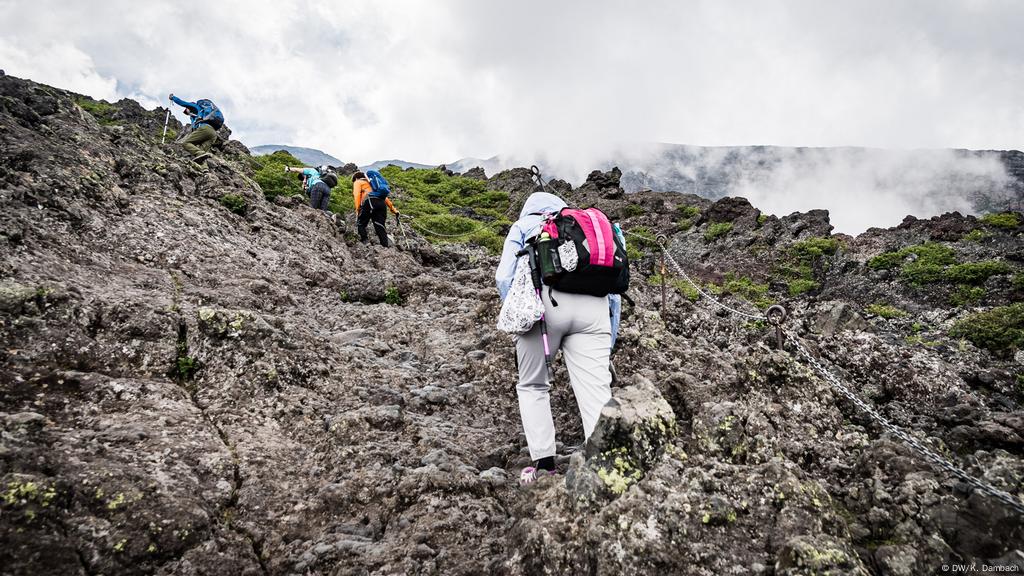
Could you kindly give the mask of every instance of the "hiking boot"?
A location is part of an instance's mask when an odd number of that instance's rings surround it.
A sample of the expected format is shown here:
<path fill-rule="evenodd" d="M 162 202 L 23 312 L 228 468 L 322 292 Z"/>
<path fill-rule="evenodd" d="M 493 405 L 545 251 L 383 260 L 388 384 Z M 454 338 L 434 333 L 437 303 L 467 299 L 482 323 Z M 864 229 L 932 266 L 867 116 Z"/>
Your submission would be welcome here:
<path fill-rule="evenodd" d="M 542 478 L 556 475 L 556 472 L 530 466 L 522 469 L 520 476 L 520 485 L 525 486 L 533 483 Z"/>
<path fill-rule="evenodd" d="M 192 161 L 202 165 L 206 160 L 212 156 L 212 154 L 208 152 L 204 152 L 192 159 Z"/>

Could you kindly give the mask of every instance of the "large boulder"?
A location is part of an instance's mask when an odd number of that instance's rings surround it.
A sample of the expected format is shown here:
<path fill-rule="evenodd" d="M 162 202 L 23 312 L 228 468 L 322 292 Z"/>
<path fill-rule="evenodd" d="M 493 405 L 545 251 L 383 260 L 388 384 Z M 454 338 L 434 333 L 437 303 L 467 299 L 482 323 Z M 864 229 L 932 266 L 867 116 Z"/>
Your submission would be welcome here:
<path fill-rule="evenodd" d="M 584 193 L 591 192 L 597 192 L 602 198 L 609 199 L 621 198 L 625 192 L 620 185 L 622 173 L 618 167 L 614 167 L 606 173 L 596 169 L 590 173 L 584 183 L 580 188 L 580 192 Z"/>
<path fill-rule="evenodd" d="M 641 479 L 654 465 L 677 431 L 676 417 L 671 407 L 650 380 L 640 377 L 634 385 L 615 390 L 613 397 L 602 410 L 596 428 L 586 444 L 584 452 L 573 455 L 566 480 L 569 490 L 579 503 L 590 504 L 616 498 Z"/>

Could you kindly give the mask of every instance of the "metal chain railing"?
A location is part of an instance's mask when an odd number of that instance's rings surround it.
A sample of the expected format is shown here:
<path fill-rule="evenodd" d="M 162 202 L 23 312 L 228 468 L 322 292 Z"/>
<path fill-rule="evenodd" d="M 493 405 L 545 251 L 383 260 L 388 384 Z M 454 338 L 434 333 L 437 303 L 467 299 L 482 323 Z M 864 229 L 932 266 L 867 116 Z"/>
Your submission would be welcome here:
<path fill-rule="evenodd" d="M 707 292 L 684 271 L 666 247 L 663 242 L 657 239 L 652 239 L 640 234 L 628 231 L 622 231 L 627 235 L 642 239 L 650 243 L 657 244 L 673 267 L 678 275 L 682 278 L 696 290 L 699 295 L 703 296 L 706 300 L 714 305 L 731 313 L 752 320 L 767 320 L 767 316 L 763 314 L 753 314 L 741 311 L 731 307 L 723 303 Z"/>
<path fill-rule="evenodd" d="M 412 217 L 406 216 L 407 219 L 409 219 L 410 227 L 422 233 L 442 238 L 462 238 L 476 233 L 486 227 L 486 224 L 480 224 L 473 229 L 464 233 L 450 234 L 440 233 L 426 228 L 421 225 L 418 225 Z"/>
<path fill-rule="evenodd" d="M 818 360 L 814 358 L 795 333 L 786 331 L 785 335 L 793 344 L 799 355 L 810 364 L 831 387 L 869 416 L 886 430 L 914 450 L 927 461 L 959 478 L 981 491 L 1013 508 L 1018 513 L 1024 515 L 1024 503 L 1010 494 L 999 489 L 973 476 L 954 464 L 949 460 L 926 446 L 883 416 L 873 407 L 859 397 L 821 364 Z"/>
<path fill-rule="evenodd" d="M 1001 502 L 1020 514 L 1024 516 L 1024 502 L 1010 494 L 997 488 L 970 474 L 943 456 L 931 449 L 884 417 L 872 406 L 860 398 L 847 386 L 819 362 L 810 352 L 794 332 L 782 330 L 781 325 L 786 316 L 785 309 L 778 305 L 773 306 L 764 314 L 752 314 L 741 311 L 724 304 L 701 288 L 685 271 L 677 262 L 660 238 L 652 239 L 640 234 L 624 231 L 628 235 L 636 237 L 659 246 L 677 273 L 709 302 L 735 315 L 749 319 L 766 321 L 775 327 L 779 349 L 783 349 L 783 334 L 793 345 L 797 352 L 832 388 L 866 414 L 879 425 L 912 449 L 928 462 L 969 484 L 981 492 Z"/>

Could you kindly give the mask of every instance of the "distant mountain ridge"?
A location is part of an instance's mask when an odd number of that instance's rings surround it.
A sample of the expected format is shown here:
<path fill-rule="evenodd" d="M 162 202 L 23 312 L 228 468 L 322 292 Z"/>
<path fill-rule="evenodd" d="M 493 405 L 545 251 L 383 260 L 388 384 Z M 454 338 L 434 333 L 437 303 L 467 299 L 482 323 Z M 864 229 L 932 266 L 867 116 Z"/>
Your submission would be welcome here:
<path fill-rule="evenodd" d="M 250 148 L 251 152 L 256 155 L 268 155 L 280 150 L 287 151 L 305 164 L 311 166 L 329 165 L 332 166 L 341 166 L 345 163 L 335 157 L 320 150 L 310 148 L 284 145 L 269 144 L 257 146 Z"/>
<path fill-rule="evenodd" d="M 389 160 L 380 160 L 367 165 L 359 166 L 360 170 L 379 170 L 389 165 L 394 165 L 404 169 L 412 168 L 421 169 L 428 169 L 435 168 L 438 166 L 411 162 L 395 159 Z"/>

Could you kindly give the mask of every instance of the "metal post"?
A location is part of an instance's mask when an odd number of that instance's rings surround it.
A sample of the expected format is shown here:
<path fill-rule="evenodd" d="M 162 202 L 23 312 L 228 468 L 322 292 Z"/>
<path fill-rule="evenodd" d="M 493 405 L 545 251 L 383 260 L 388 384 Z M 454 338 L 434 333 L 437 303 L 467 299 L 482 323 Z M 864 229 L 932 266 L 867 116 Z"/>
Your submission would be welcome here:
<path fill-rule="evenodd" d="M 783 341 L 782 324 L 787 316 L 787 310 L 782 306 L 777 304 L 769 307 L 766 311 L 765 316 L 770 324 L 774 326 L 776 339 L 777 349 L 782 351 L 783 347 Z"/>
<path fill-rule="evenodd" d="M 666 273 L 665 254 L 663 249 L 661 255 L 661 311 L 664 315 L 666 308 L 666 298 L 667 300 L 666 290 L 667 278 Z"/>

